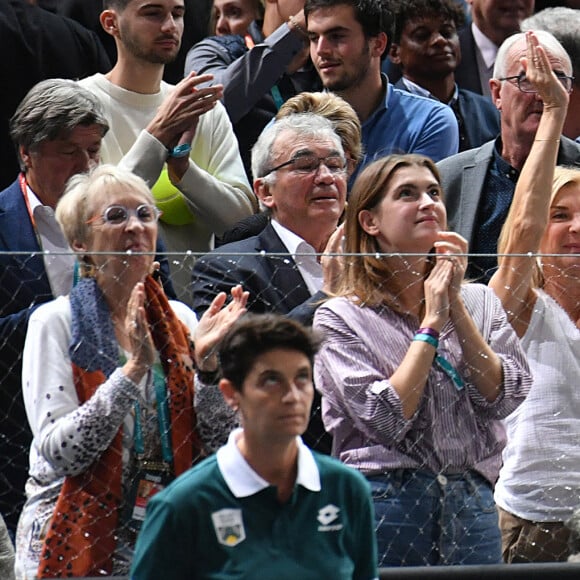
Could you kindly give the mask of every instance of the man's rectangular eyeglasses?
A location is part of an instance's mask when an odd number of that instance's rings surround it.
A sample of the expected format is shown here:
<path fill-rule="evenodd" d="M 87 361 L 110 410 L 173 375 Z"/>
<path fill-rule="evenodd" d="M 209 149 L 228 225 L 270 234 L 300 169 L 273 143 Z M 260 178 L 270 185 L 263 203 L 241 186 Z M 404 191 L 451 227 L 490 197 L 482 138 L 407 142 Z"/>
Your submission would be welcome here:
<path fill-rule="evenodd" d="M 291 166 L 296 173 L 309 174 L 317 172 L 322 163 L 326 166 L 330 173 L 337 174 L 345 172 L 347 168 L 347 163 L 345 158 L 339 155 L 330 155 L 326 157 L 319 157 L 315 155 L 299 155 L 267 171 L 264 175 L 264 177 L 287 166 Z"/>
<path fill-rule="evenodd" d="M 101 215 L 94 216 L 85 223 L 90 224 L 100 220 L 106 224 L 117 226 L 125 224 L 129 219 L 131 215 L 135 215 L 140 222 L 147 224 L 157 222 L 162 213 L 155 205 L 149 204 L 142 204 L 134 209 L 119 205 L 112 205 L 106 208 Z"/>
<path fill-rule="evenodd" d="M 521 92 L 528 93 L 537 93 L 536 89 L 530 81 L 526 77 L 524 73 L 519 74 L 521 75 L 500 78 L 497 80 L 506 81 L 516 85 Z M 554 73 L 569 94 L 572 90 L 572 85 L 574 80 L 574 76 L 569 76 L 559 73 Z"/>

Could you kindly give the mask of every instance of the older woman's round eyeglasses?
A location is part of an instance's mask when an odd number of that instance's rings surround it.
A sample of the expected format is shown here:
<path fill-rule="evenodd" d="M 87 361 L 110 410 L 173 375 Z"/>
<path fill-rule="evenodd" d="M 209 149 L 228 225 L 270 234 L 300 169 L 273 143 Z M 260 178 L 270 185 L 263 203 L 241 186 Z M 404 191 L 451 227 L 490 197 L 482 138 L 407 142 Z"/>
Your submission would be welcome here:
<path fill-rule="evenodd" d="M 534 85 L 527 79 L 525 73 L 521 73 L 520 75 L 499 78 L 500 81 L 506 81 L 516 85 L 521 92 L 528 93 L 536 93 L 538 92 Z M 572 90 L 572 88 L 574 77 L 566 75 L 562 73 L 554 73 L 569 94 Z"/>
<path fill-rule="evenodd" d="M 122 205 L 112 205 L 106 208 L 102 214 L 93 217 L 85 223 L 90 224 L 100 221 L 105 224 L 116 226 L 125 224 L 133 214 L 141 223 L 148 224 L 157 222 L 162 213 L 154 204 L 142 204 L 135 208 L 128 208 Z"/>

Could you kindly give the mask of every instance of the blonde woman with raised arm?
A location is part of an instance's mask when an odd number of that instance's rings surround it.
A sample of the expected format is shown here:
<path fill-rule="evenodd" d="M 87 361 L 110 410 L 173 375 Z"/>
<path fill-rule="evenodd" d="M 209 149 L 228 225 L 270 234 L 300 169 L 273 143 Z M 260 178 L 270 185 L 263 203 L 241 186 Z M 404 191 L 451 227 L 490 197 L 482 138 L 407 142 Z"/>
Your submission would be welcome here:
<path fill-rule="evenodd" d="M 512 562 L 564 561 L 570 554 L 570 532 L 564 524 L 580 502 L 580 399 L 577 385 L 580 372 L 580 334 L 578 330 L 580 305 L 580 169 L 555 168 L 561 134 L 570 96 L 534 33 L 527 33 L 527 51 L 520 61 L 528 83 L 535 89 L 534 99 L 543 101 L 543 111 L 534 142 L 517 184 L 513 201 L 499 243 L 499 268 L 489 283 L 500 297 L 527 356 L 535 380 L 526 400 L 506 421 L 508 443 L 503 453 L 503 465 L 494 496 L 499 507 L 504 561 Z M 541 262 L 535 255 L 540 252 Z"/>

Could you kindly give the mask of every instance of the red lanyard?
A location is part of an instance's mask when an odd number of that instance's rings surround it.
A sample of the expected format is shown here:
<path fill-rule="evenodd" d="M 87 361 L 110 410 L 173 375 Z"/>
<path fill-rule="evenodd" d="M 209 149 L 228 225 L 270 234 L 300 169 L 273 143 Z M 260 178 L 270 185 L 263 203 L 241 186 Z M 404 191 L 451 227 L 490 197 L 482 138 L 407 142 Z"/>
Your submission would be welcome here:
<path fill-rule="evenodd" d="M 33 213 L 30 203 L 28 192 L 28 186 L 25 175 L 22 171 L 19 175 L 19 183 L 20 187 L 27 209 L 29 216 L 39 248 L 42 249 L 42 243 L 41 238 L 37 229 L 36 224 Z"/>
<path fill-rule="evenodd" d="M 19 183 L 25 202 L 30 219 L 32 224 L 36 233 L 36 226 L 34 216 L 30 204 L 28 193 L 28 187 L 25 175 L 24 173 L 19 173 Z"/>

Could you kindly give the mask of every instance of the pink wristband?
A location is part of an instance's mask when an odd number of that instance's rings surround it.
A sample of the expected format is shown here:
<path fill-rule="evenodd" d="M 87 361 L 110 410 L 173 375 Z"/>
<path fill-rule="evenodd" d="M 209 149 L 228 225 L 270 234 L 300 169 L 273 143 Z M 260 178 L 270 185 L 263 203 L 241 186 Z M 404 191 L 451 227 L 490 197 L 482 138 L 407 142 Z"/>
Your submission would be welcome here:
<path fill-rule="evenodd" d="M 437 330 L 427 327 L 423 328 L 419 328 L 417 331 L 417 334 L 425 334 L 433 337 L 434 338 L 438 340 L 440 336 L 440 334 Z"/>

